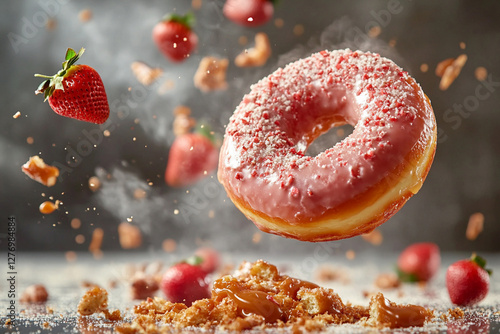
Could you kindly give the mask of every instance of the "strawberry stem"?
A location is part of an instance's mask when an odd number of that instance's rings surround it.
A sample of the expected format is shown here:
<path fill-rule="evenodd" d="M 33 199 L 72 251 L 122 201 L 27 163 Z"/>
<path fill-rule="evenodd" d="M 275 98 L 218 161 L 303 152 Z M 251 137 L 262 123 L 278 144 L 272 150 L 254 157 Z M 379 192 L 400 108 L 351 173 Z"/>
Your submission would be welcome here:
<path fill-rule="evenodd" d="M 487 263 L 485 259 L 479 256 L 475 253 L 474 252 L 471 256 L 470 260 L 486 271 L 490 276 L 492 275 L 492 271 L 491 269 L 487 269 L 485 268 L 486 264 Z"/>
<path fill-rule="evenodd" d="M 65 90 L 62 82 L 67 72 L 81 57 L 85 50 L 84 48 L 81 48 L 77 54 L 72 48 L 68 48 L 65 55 L 65 60 L 62 64 L 62 69 L 58 71 L 54 76 L 50 76 L 39 74 L 33 75 L 36 77 L 46 78 L 47 79 L 40 84 L 34 94 L 44 94 L 44 102 L 53 94 L 53 92 L 57 89 Z"/>
<path fill-rule="evenodd" d="M 166 14 L 162 19 L 162 21 L 171 22 L 176 22 L 181 24 L 185 26 L 190 29 L 194 26 L 195 22 L 195 18 L 193 14 L 194 13 L 189 12 L 184 15 L 181 15 L 173 13 Z"/>

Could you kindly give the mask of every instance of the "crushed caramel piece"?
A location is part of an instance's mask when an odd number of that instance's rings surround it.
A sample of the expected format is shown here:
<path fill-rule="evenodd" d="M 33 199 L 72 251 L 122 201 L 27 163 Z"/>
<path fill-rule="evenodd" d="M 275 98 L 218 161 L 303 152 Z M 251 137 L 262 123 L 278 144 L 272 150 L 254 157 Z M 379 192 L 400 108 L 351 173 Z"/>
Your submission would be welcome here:
<path fill-rule="evenodd" d="M 139 82 L 144 85 L 148 86 L 155 82 L 163 73 L 163 70 L 160 68 L 153 68 L 146 64 L 142 62 L 138 61 L 134 61 L 131 65 L 131 69 L 133 73 Z"/>
<path fill-rule="evenodd" d="M 173 131 L 176 136 L 179 136 L 190 132 L 193 127 L 195 126 L 196 122 L 195 118 L 190 117 L 191 111 L 192 110 L 188 107 L 180 105 L 176 107 L 173 112 L 175 117 L 173 124 Z"/>
<path fill-rule="evenodd" d="M 452 65 L 455 60 L 454 58 L 447 58 L 438 63 L 436 67 L 435 72 L 436 76 L 441 77 L 444 75 L 446 68 L 447 68 Z"/>
<path fill-rule="evenodd" d="M 227 88 L 226 75 L 227 68 L 229 64 L 228 59 L 221 59 L 214 57 L 204 57 L 201 61 L 197 70 L 194 76 L 194 85 L 203 92 L 207 92 L 217 90 L 222 90 Z"/>
<path fill-rule="evenodd" d="M 94 192 L 98 190 L 100 188 L 101 184 L 101 183 L 100 179 L 96 176 L 91 176 L 88 181 L 89 187 L 90 190 Z"/>
<path fill-rule="evenodd" d="M 19 111 L 17 111 L 13 116 L 14 119 L 16 119 L 20 117 L 21 116 L 21 112 Z"/>
<path fill-rule="evenodd" d="M 134 249 L 140 247 L 142 243 L 142 234 L 139 228 L 136 226 L 126 222 L 119 223 L 118 229 L 119 243 L 123 249 Z"/>
<path fill-rule="evenodd" d="M 362 238 L 373 245 L 378 246 L 382 244 L 383 240 L 383 236 L 381 232 L 378 230 L 376 229 L 364 234 L 362 234 Z"/>
<path fill-rule="evenodd" d="M 377 288 L 384 289 L 391 289 L 398 288 L 401 284 L 400 280 L 399 280 L 397 275 L 394 273 L 382 273 L 377 276 L 374 283 Z"/>
<path fill-rule="evenodd" d="M 454 81 L 457 78 L 461 71 L 467 60 L 467 55 L 463 54 L 462 54 L 455 59 L 452 64 L 451 64 L 447 67 L 446 68 L 441 79 L 439 87 L 442 90 L 447 90 L 449 87 Z"/>
<path fill-rule="evenodd" d="M 32 156 L 22 167 L 22 171 L 32 179 L 44 185 L 49 187 L 54 186 L 56 182 L 59 175 L 59 168 L 55 167 L 45 164 L 43 160 L 38 156 Z"/>
<path fill-rule="evenodd" d="M 86 292 L 81 299 L 78 305 L 77 310 L 80 315 L 90 315 L 101 312 L 107 309 L 108 305 L 108 292 L 104 289 L 96 286 Z"/>
<path fill-rule="evenodd" d="M 20 298 L 20 302 L 23 303 L 43 303 L 47 301 L 49 296 L 49 295 L 44 285 L 40 284 L 33 284 L 35 285 L 28 286 L 23 292 Z"/>
<path fill-rule="evenodd" d="M 255 35 L 255 45 L 254 47 L 244 51 L 238 55 L 235 59 L 235 65 L 239 67 L 255 67 L 264 65 L 267 61 L 271 54 L 271 48 L 269 40 L 268 35 L 262 32 Z"/>
<path fill-rule="evenodd" d="M 45 214 L 50 214 L 52 213 L 59 208 L 60 201 L 56 200 L 55 202 L 47 201 L 42 202 L 39 207 L 39 209 L 40 213 Z"/>
<path fill-rule="evenodd" d="M 484 222 L 484 216 L 482 213 L 478 212 L 471 215 L 469 219 L 466 231 L 466 238 L 471 241 L 476 239 L 483 230 Z"/>

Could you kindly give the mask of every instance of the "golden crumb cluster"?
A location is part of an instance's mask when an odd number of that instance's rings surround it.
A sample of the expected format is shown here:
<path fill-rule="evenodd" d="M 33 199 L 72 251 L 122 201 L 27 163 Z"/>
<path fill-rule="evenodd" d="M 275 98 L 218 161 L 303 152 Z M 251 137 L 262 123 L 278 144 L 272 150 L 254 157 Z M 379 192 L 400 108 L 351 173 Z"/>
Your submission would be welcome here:
<path fill-rule="evenodd" d="M 433 316 L 431 311 L 419 306 L 410 305 L 400 306 L 389 301 L 380 294 L 373 297 L 369 307 L 355 306 L 344 304 L 340 297 L 331 289 L 324 288 L 312 283 L 280 274 L 275 266 L 261 260 L 254 263 L 243 262 L 235 274 L 221 277 L 213 283 L 211 298 L 196 301 L 189 307 L 181 303 L 173 303 L 157 297 L 147 299 L 134 308 L 135 318 L 131 323 L 117 326 L 116 331 L 120 333 L 155 333 L 175 329 L 194 328 L 239 331 L 251 329 L 278 328 L 313 331 L 320 330 L 328 325 L 357 324 L 379 328 L 387 327 L 394 328 L 398 327 L 421 326 Z"/>

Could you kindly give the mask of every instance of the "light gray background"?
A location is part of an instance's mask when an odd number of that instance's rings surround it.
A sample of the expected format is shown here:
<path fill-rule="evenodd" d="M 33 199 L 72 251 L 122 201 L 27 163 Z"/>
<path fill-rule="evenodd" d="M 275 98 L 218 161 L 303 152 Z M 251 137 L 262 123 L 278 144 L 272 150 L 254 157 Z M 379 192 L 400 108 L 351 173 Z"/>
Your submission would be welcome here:
<path fill-rule="evenodd" d="M 17 219 L 18 250 L 86 250 L 94 227 L 105 229 L 104 250 L 119 249 L 116 230 L 118 224 L 129 218 L 143 230 L 145 239 L 142 249 L 160 250 L 164 238 L 176 239 L 184 250 L 196 247 L 196 240 L 209 241 L 222 251 L 253 249 L 271 253 L 306 253 L 315 250 L 314 245 L 267 235 L 256 246 L 251 240 L 257 229 L 236 210 L 215 178 L 208 178 L 187 191 L 168 188 L 162 180 L 172 139 L 172 109 L 181 103 L 192 108 L 195 117 L 206 120 L 221 135 L 232 112 L 252 83 L 288 62 L 320 50 L 348 47 L 374 51 L 391 58 L 413 75 L 432 101 L 440 131 L 440 139 L 434 164 L 422 189 L 405 207 L 379 229 L 385 237 L 381 249 L 398 251 L 413 241 L 434 241 L 444 250 L 498 251 L 500 183 L 499 83 L 500 5 L 497 1 L 387 1 L 280 0 L 273 17 L 283 19 L 285 25 L 279 29 L 272 21 L 264 26 L 252 29 L 237 26 L 222 16 L 222 0 L 204 0 L 202 9 L 194 12 L 197 22 L 195 29 L 200 41 L 197 52 L 184 63 L 173 65 L 159 53 L 151 39 L 151 29 L 166 12 L 184 13 L 191 8 L 189 0 L 137 1 L 3 1 L 0 5 L 1 118 L 0 123 L 0 210 L 4 227 L 10 214 Z M 40 81 L 33 73 L 51 74 L 58 70 L 67 47 L 78 49 L 83 46 L 87 49 L 81 62 L 96 68 L 105 83 L 112 114 L 106 125 L 112 134 L 107 138 L 100 137 L 104 128 L 58 116 L 34 92 Z M 31 155 L 39 155 L 48 163 L 66 163 L 69 148 L 76 149 L 87 140 L 89 135 L 97 143 L 53 188 L 47 188 L 31 180 L 22 173 L 20 167 Z M 203 94 L 193 86 L 192 78 L 201 58 L 208 55 L 230 58 L 231 62 L 227 75 L 229 90 Z M 273 55 L 264 68 L 238 69 L 231 60 L 244 48 L 237 42 L 241 35 L 252 39 L 258 31 L 266 31 L 272 43 Z M 166 73 L 161 80 L 174 80 L 175 88 L 163 95 L 139 85 L 129 66 L 136 59 L 163 68 Z M 459 77 L 446 92 L 438 89 L 439 79 L 433 73 L 437 62 L 463 53 L 468 54 L 468 61 Z M 468 218 L 474 211 L 485 214 L 485 230 L 476 241 L 466 241 L 465 230 Z M 358 238 L 330 243 L 341 252 L 375 247 Z M 492 93 L 478 99 L 477 90 L 484 94 L 484 86 L 473 77 L 477 66 L 488 68 Z M 37 208 L 49 195 L 64 202 L 59 211 L 45 217 Z M 98 193 L 92 193 L 87 186 L 88 178 L 94 174 L 111 176 Z M 383 27 L 378 39 L 369 39 L 365 34 L 374 23 Z M 81 23 L 77 13 L 87 8 L 93 11 L 92 21 Z M 148 198 L 137 202 L 131 193 L 137 188 L 146 189 Z M 43 25 L 49 16 L 57 21 L 56 29 L 48 32 Z M 68 224 L 74 217 L 82 219 L 82 228 L 74 231 Z M 461 116 L 452 110 L 457 105 L 467 105 L 470 111 Z M 298 24 L 304 25 L 304 35 L 295 36 L 292 28 Z M 86 242 L 79 246 L 74 240 L 77 234 L 85 234 Z M 419 69 L 422 63 L 429 64 L 429 71 L 423 74 Z M 34 145 L 25 143 L 28 136 L 34 137 Z M 323 140 L 318 149 L 333 145 Z M 395 48 L 387 45 L 392 38 L 396 40 Z M 22 112 L 20 119 L 11 118 L 18 111 Z M 330 132 L 328 140 L 339 140 Z M 460 49 L 459 42 L 465 42 L 465 50 Z M 209 218 L 210 209 L 216 217 Z"/>

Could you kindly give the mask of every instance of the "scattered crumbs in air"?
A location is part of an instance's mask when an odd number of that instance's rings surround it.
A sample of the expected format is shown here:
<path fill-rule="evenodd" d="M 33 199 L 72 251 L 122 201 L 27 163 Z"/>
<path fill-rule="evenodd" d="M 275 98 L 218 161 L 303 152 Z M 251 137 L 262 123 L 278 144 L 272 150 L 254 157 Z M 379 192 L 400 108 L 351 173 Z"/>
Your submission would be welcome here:
<path fill-rule="evenodd" d="M 92 17 L 93 12 L 89 9 L 83 9 L 85 10 L 81 10 L 78 15 L 79 20 L 84 23 L 90 21 Z"/>
<path fill-rule="evenodd" d="M 21 116 L 21 112 L 19 111 L 17 111 L 13 116 L 14 119 L 16 119 L 20 117 Z"/>
<path fill-rule="evenodd" d="M 170 253 L 175 251 L 177 247 L 177 243 L 175 240 L 171 239 L 165 239 L 162 243 L 162 247 L 165 252 Z"/>
<path fill-rule="evenodd" d="M 89 246 L 89 250 L 93 255 L 95 259 L 99 259 L 102 258 L 102 252 L 101 247 L 103 239 L 104 233 L 103 229 L 99 228 L 95 228 L 92 234 L 92 238 Z"/>
<path fill-rule="evenodd" d="M 70 226 L 74 229 L 79 229 L 81 226 L 81 220 L 78 218 L 73 218 L 70 223 Z"/>
<path fill-rule="evenodd" d="M 202 5 L 202 0 L 192 0 L 191 6 L 193 10 L 197 10 L 201 9 Z"/>
<path fill-rule="evenodd" d="M 366 241 L 376 246 L 380 245 L 383 241 L 383 237 L 380 231 L 376 229 L 368 233 L 362 234 L 361 237 Z"/>
<path fill-rule="evenodd" d="M 215 211 L 213 210 L 209 210 L 208 215 L 209 219 L 210 217 L 211 219 L 215 217 Z"/>
<path fill-rule="evenodd" d="M 466 231 L 466 238 L 471 241 L 476 239 L 483 230 L 484 224 L 484 216 L 482 213 L 478 212 L 473 214 L 469 217 L 469 219 Z"/>
<path fill-rule="evenodd" d="M 103 135 L 106 137 L 109 137 L 111 133 L 110 132 L 110 131 L 106 129 L 106 130 L 103 131 Z"/>
<path fill-rule="evenodd" d="M 380 35 L 382 31 L 381 27 L 377 25 L 372 27 L 371 27 L 368 32 L 369 37 L 374 38 Z"/>
<path fill-rule="evenodd" d="M 83 244 L 85 241 L 85 236 L 82 234 L 78 234 L 77 236 L 76 234 L 75 241 L 78 244 Z"/>
<path fill-rule="evenodd" d="M 282 28 L 284 25 L 284 20 L 281 18 L 276 18 L 274 21 L 274 23 L 275 27 L 280 28 Z"/>
<path fill-rule="evenodd" d="M 484 67 L 480 66 L 476 68 L 474 74 L 476 79 L 480 81 L 483 81 L 487 79 L 488 73 L 487 69 Z"/>
<path fill-rule="evenodd" d="M 34 143 L 34 138 L 30 136 L 31 137 L 28 137 L 26 138 L 26 142 L 31 145 L 32 144 Z"/>
<path fill-rule="evenodd" d="M 464 42 L 460 42 L 459 47 L 460 45 L 460 49 L 464 50 L 466 47 L 466 43 Z"/>
<path fill-rule="evenodd" d="M 259 244 L 262 239 L 262 234 L 258 232 L 255 232 L 252 237 L 252 242 L 255 244 Z"/>
<path fill-rule="evenodd" d="M 396 38 L 392 38 L 388 43 L 390 47 L 395 47 L 397 43 L 397 39 Z"/>
<path fill-rule="evenodd" d="M 55 29 L 57 25 L 57 21 L 53 18 L 49 18 L 46 23 L 45 27 L 47 31 L 51 31 Z"/>
<path fill-rule="evenodd" d="M 346 251 L 345 255 L 348 260 L 354 260 L 356 256 L 356 255 L 355 251 L 351 250 L 347 250 L 349 251 Z"/>
<path fill-rule="evenodd" d="M 421 72 L 425 73 L 427 72 L 429 68 L 428 64 L 424 63 L 422 65 L 421 63 L 420 70 Z"/>
<path fill-rule="evenodd" d="M 139 188 L 134 190 L 134 195 L 133 195 L 135 199 L 144 199 L 146 196 L 146 191 L 142 189 Z"/>
<path fill-rule="evenodd" d="M 239 45 L 243 45 L 241 46 L 248 44 L 248 37 L 243 35 L 239 37 L 238 40 Z"/>
<path fill-rule="evenodd" d="M 304 34 L 304 26 L 302 24 L 298 24 L 294 26 L 293 30 L 293 34 L 296 36 L 300 36 Z"/>
<path fill-rule="evenodd" d="M 101 183 L 98 177 L 97 176 L 93 176 L 88 179 L 89 188 L 90 190 L 94 192 L 98 190 L 100 188 L 101 184 Z"/>

